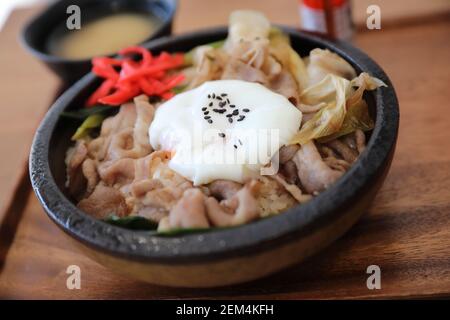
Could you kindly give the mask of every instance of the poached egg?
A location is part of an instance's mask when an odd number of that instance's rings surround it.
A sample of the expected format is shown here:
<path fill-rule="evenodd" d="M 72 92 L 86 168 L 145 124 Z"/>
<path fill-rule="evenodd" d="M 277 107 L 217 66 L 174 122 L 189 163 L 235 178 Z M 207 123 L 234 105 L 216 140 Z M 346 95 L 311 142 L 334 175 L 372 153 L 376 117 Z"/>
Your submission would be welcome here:
<path fill-rule="evenodd" d="M 262 168 L 268 165 L 273 157 L 281 147 L 289 142 L 298 131 L 301 123 L 302 113 L 283 96 L 272 91 L 260 84 L 238 80 L 218 80 L 207 82 L 196 88 L 177 95 L 157 108 L 153 121 L 149 128 L 150 143 L 154 150 L 164 150 L 173 152 L 168 166 L 176 172 L 191 181 L 197 186 L 221 179 L 231 180 L 243 183 L 247 178 L 259 175 Z"/>

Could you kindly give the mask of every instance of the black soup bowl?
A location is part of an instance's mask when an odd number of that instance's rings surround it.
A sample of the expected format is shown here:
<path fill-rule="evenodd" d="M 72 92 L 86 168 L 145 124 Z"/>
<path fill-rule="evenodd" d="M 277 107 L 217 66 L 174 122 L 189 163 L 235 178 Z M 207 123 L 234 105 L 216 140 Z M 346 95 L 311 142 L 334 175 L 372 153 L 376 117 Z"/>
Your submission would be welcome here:
<path fill-rule="evenodd" d="M 28 23 L 24 28 L 21 35 L 21 41 L 27 50 L 32 53 L 35 57 L 44 63 L 66 83 L 73 83 L 91 70 L 91 58 L 81 59 L 71 59 L 53 55 L 48 50 L 48 43 L 55 31 L 64 34 L 64 32 L 73 32 L 64 27 L 70 14 L 67 13 L 67 8 L 72 5 L 76 5 L 80 8 L 81 18 L 81 27 L 86 23 L 94 20 L 98 18 L 118 13 L 137 13 L 150 15 L 155 19 L 159 21 L 157 28 L 142 42 L 147 42 L 153 39 L 171 34 L 174 15 L 177 7 L 177 0 L 60 0 L 52 4 Z"/>
<path fill-rule="evenodd" d="M 38 129 L 33 142 L 30 158 L 30 174 L 33 188 L 48 216 L 84 250 L 89 257 L 112 269 L 135 278 L 155 284 L 182 287 L 211 287 L 238 283 L 260 278 L 301 261 L 322 249 L 346 232 L 366 210 L 378 191 L 389 169 L 396 143 L 399 120 L 398 102 L 391 82 L 379 66 L 364 53 L 346 43 L 332 43 L 314 36 L 303 34 L 293 29 L 285 28 L 291 39 L 293 48 L 305 57 L 314 47 L 326 48 L 338 54 L 352 64 L 358 73 L 365 71 L 385 82 L 388 86 L 366 93 L 365 97 L 375 121 L 375 127 L 370 136 L 367 147 L 347 173 L 326 190 L 308 202 L 275 216 L 233 228 L 200 233 L 163 236 L 143 231 L 134 231 L 111 225 L 93 218 L 78 209 L 68 198 L 65 186 L 65 153 L 71 143 L 70 138 L 76 126 L 59 117 L 63 111 L 81 108 L 85 100 L 100 81 L 91 73 L 82 78 L 60 97 L 49 110 Z M 146 47 L 156 54 L 162 50 L 171 52 L 186 51 L 196 46 L 223 39 L 227 36 L 227 28 L 219 28 L 168 38 L 163 38 L 147 43 Z"/>

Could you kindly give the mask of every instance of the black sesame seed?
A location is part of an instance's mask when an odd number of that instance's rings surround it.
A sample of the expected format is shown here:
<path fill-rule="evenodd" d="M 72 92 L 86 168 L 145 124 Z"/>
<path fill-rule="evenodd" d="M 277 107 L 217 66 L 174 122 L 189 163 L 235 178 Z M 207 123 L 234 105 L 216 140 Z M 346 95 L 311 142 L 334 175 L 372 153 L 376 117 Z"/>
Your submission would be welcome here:
<path fill-rule="evenodd" d="M 238 141 L 239 141 L 240 145 L 243 145 L 241 140 L 239 138 Z"/>
<path fill-rule="evenodd" d="M 226 100 L 229 105 L 230 103 L 229 99 L 228 98 L 227 100 Z"/>
<path fill-rule="evenodd" d="M 219 101 L 219 107 L 223 107 L 227 104 L 226 103 L 225 101 L 221 101 L 220 103 Z"/>
<path fill-rule="evenodd" d="M 218 135 L 223 138 L 225 137 L 225 134 L 223 133 L 219 133 Z"/>
<path fill-rule="evenodd" d="M 226 93 L 222 93 L 221 95 L 222 97 L 226 97 L 228 95 Z"/>
<path fill-rule="evenodd" d="M 230 117 L 229 116 L 228 120 L 231 124 L 233 121 L 234 120 Z"/>
<path fill-rule="evenodd" d="M 231 113 L 234 115 L 238 115 L 239 114 L 239 110 L 235 110 Z"/>
<path fill-rule="evenodd" d="M 204 111 L 208 108 L 204 107 L 203 106 L 202 111 Z"/>
<path fill-rule="evenodd" d="M 209 111 L 204 111 L 204 115 L 208 115 L 209 113 Z"/>
<path fill-rule="evenodd" d="M 212 124 L 214 122 L 210 119 L 209 119 L 206 121 L 210 124 Z"/>
<path fill-rule="evenodd" d="M 212 96 L 213 100 L 215 98 L 215 94 L 213 92 Z"/>
<path fill-rule="evenodd" d="M 245 119 L 245 116 L 241 115 L 237 121 L 241 121 Z"/>
<path fill-rule="evenodd" d="M 208 94 L 208 98 L 211 98 L 211 96 L 212 95 Z"/>
<path fill-rule="evenodd" d="M 235 108 L 235 105 L 233 104 L 228 105 L 232 108 Z"/>
<path fill-rule="evenodd" d="M 227 118 L 234 116 L 231 114 L 227 114 L 226 117 L 229 117 Z"/>
<path fill-rule="evenodd" d="M 245 112 L 249 112 L 250 110 L 246 108 L 242 110 Z"/>
<path fill-rule="evenodd" d="M 216 96 L 217 101 L 218 100 L 222 100 L 222 97 L 218 96 Z"/>
<path fill-rule="evenodd" d="M 210 102 L 209 105 L 209 107 L 212 107 L 213 106 L 213 102 Z"/>
<path fill-rule="evenodd" d="M 210 116 L 205 116 L 204 119 L 206 120 L 208 120 L 212 117 Z"/>
<path fill-rule="evenodd" d="M 235 145 L 233 145 L 236 150 L 237 148 L 237 146 Z"/>

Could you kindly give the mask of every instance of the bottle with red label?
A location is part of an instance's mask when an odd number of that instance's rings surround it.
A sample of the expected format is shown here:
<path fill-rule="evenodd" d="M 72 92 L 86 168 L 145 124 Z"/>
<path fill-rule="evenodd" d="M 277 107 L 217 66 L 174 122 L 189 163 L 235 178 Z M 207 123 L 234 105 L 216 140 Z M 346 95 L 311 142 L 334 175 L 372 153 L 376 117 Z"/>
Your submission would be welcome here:
<path fill-rule="evenodd" d="M 350 0 L 299 0 L 300 20 L 302 30 L 326 36 L 333 39 L 345 40 L 347 41 L 351 40 L 354 30 L 354 26 L 351 13 L 351 5 Z"/>

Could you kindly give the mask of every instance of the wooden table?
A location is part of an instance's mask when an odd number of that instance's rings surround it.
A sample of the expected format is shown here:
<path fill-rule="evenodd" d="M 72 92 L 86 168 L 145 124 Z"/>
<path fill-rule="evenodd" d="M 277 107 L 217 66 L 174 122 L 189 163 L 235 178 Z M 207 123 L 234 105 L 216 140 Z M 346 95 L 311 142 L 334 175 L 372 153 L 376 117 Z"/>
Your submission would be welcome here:
<path fill-rule="evenodd" d="M 54 98 L 60 85 L 55 77 L 25 53 L 16 42 L 17 35 L 25 20 L 36 13 L 36 9 L 15 11 L 0 34 L 0 67 L 3 71 L 0 84 L 3 111 L 0 124 L 2 164 L 0 168 L 0 298 L 223 298 L 286 298 L 290 299 L 317 298 L 325 299 L 344 298 L 450 297 L 450 89 L 450 72 L 448 63 L 450 56 L 450 9 L 447 1 L 415 1 L 424 10 L 419 10 L 388 1 L 375 1 L 355 1 L 354 12 L 360 31 L 355 38 L 355 44 L 370 54 L 385 70 L 392 80 L 398 93 L 401 109 L 400 131 L 397 149 L 390 173 L 368 213 L 342 238 L 327 249 L 306 262 L 264 279 L 243 285 L 213 289 L 178 289 L 158 287 L 128 279 L 114 273 L 90 260 L 78 251 L 69 239 L 47 218 L 34 195 L 30 191 L 25 164 L 33 132 L 40 118 Z M 296 1 L 224 1 L 191 0 L 181 2 L 174 29 L 178 33 L 202 27 L 226 23 L 228 14 L 233 9 L 242 7 L 261 9 L 275 22 L 294 25 L 298 23 Z M 386 15 L 381 32 L 364 30 L 365 8 L 369 2 L 379 4 Z M 66 290 L 66 267 L 73 264 L 80 266 L 82 271 L 82 290 Z M 381 266 L 382 290 L 368 290 L 366 286 L 366 267 L 373 264 Z"/>

